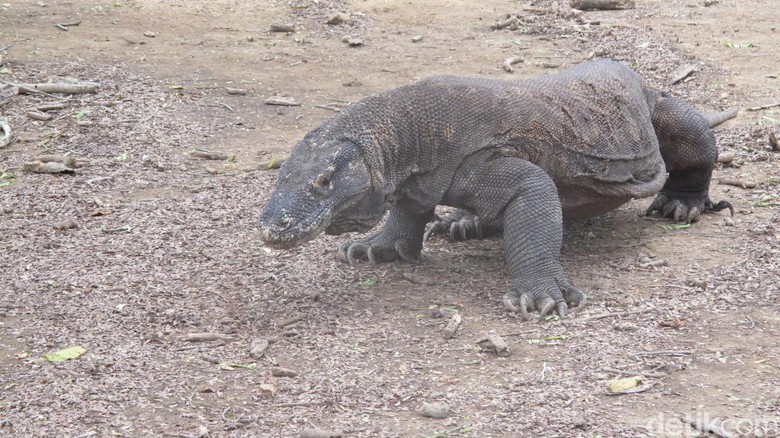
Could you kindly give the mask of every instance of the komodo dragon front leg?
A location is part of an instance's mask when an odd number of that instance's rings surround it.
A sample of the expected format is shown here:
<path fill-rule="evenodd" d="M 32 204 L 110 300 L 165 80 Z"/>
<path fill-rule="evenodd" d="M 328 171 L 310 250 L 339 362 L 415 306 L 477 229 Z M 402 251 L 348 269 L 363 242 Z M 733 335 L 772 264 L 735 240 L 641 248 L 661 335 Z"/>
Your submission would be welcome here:
<path fill-rule="evenodd" d="M 339 257 L 350 264 L 354 264 L 356 260 L 367 260 L 372 263 L 395 261 L 399 259 L 411 263 L 417 262 L 422 248 L 423 235 L 426 225 L 433 216 L 433 210 L 418 214 L 401 200 L 392 208 L 382 229 L 377 233 L 365 240 L 353 242 L 344 242 L 339 247 Z"/>
<path fill-rule="evenodd" d="M 718 154 L 714 135 L 710 127 L 735 113 L 727 113 L 719 120 L 710 121 L 683 100 L 673 97 L 662 97 L 655 105 L 652 121 L 658 140 L 661 154 L 666 166 L 669 176 L 664 186 L 646 212 L 646 216 L 658 211 L 663 216 L 677 221 L 694 222 L 699 220 L 701 214 L 729 209 L 733 216 L 734 208 L 728 201 L 713 202 L 708 195 L 712 173 Z"/>
<path fill-rule="evenodd" d="M 470 211 L 477 215 L 483 226 L 503 230 L 505 256 L 511 277 L 511 290 L 503 296 L 503 303 L 509 310 L 519 312 L 523 319 L 527 319 L 529 311 L 538 310 L 542 318 L 553 310 L 563 317 L 567 312 L 567 306 L 577 306 L 585 303 L 586 295 L 572 285 L 564 274 L 559 260 L 562 241 L 562 211 L 556 187 L 552 179 L 538 166 L 519 158 L 498 155 L 491 151 L 484 151 L 467 158 L 456 173 L 442 203 Z"/>

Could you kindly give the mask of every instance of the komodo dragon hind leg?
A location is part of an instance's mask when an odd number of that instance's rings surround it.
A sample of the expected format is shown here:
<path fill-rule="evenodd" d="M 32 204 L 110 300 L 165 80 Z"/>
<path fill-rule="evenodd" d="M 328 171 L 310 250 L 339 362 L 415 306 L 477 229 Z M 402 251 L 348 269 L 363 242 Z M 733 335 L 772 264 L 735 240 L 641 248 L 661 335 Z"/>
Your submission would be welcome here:
<path fill-rule="evenodd" d="M 712 172 L 718 155 L 714 135 L 710 129 L 710 122 L 687 103 L 675 97 L 665 97 L 655 105 L 652 120 L 660 148 L 669 176 L 664 186 L 646 212 L 646 216 L 658 211 L 663 216 L 677 221 L 694 222 L 698 221 L 702 213 L 720 211 L 728 208 L 733 216 L 734 208 L 728 201 L 712 202 L 708 195 Z"/>
<path fill-rule="evenodd" d="M 461 166 L 455 176 L 443 203 L 475 212 L 484 227 L 502 228 L 505 254 L 511 278 L 511 290 L 504 295 L 502 302 L 511 311 L 518 312 L 524 320 L 528 318 L 528 311 L 539 311 L 541 318 L 552 312 L 565 316 L 569 306 L 582 306 L 586 300 L 585 294 L 571 284 L 564 274 L 559 260 L 562 241 L 562 212 L 557 190 L 551 178 L 538 166 L 516 157 L 490 157 L 490 152 L 470 156 Z"/>

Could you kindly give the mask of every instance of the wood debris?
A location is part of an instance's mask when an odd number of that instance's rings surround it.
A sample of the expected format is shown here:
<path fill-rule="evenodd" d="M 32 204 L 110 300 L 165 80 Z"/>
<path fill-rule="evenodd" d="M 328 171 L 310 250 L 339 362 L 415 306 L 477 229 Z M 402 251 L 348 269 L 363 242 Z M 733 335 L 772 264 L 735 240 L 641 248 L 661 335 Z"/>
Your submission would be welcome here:
<path fill-rule="evenodd" d="M 502 67 L 505 71 L 509 73 L 513 73 L 514 71 L 513 65 L 519 63 L 524 62 L 523 58 L 519 56 L 513 56 L 508 58 L 503 62 Z"/>
<path fill-rule="evenodd" d="M 270 32 L 285 33 L 294 33 L 295 29 L 294 25 L 288 24 L 271 24 L 270 27 Z"/>
<path fill-rule="evenodd" d="M 752 181 L 747 181 L 739 179 L 733 178 L 719 178 L 719 184 L 724 185 L 728 185 L 738 187 L 745 189 L 751 189 L 757 186 L 756 182 Z"/>
<path fill-rule="evenodd" d="M 56 23 L 55 22 L 54 27 L 63 31 L 68 31 L 70 27 L 80 26 L 81 21 L 73 21 L 75 22 L 61 23 Z"/>
<path fill-rule="evenodd" d="M 188 342 L 200 342 L 221 341 L 232 340 L 233 336 L 225 334 L 220 333 L 204 332 L 200 332 L 196 333 L 190 333 L 182 336 L 181 340 Z"/>
<path fill-rule="evenodd" d="M 248 90 L 244 89 L 226 87 L 225 90 L 229 95 L 246 95 Z"/>
<path fill-rule="evenodd" d="M 219 152 L 214 152 L 206 150 L 194 150 L 190 152 L 190 156 L 211 160 L 217 160 L 222 161 L 227 160 L 231 158 L 231 156 L 225 153 Z"/>
<path fill-rule="evenodd" d="M 26 115 L 31 119 L 41 121 L 47 121 L 52 119 L 52 116 L 49 114 L 35 110 L 31 110 L 26 113 Z"/>
<path fill-rule="evenodd" d="M 631 9 L 635 7 L 635 0 L 571 0 L 571 7 L 580 10 L 612 10 Z"/>
<path fill-rule="evenodd" d="M 12 84 L 19 88 L 19 94 L 25 94 L 45 93 L 50 94 L 56 93 L 65 94 L 77 94 L 96 93 L 100 87 L 100 83 L 90 82 L 76 82 L 72 83 L 50 83 L 28 84 Z"/>
<path fill-rule="evenodd" d="M 452 338 L 455 334 L 462 321 L 461 315 L 456 313 L 452 317 L 443 331 L 444 337 L 446 339 Z"/>
<path fill-rule="evenodd" d="M 280 106 L 288 106 L 292 107 L 301 105 L 301 103 L 294 100 L 293 98 L 277 96 L 275 96 L 267 99 L 263 102 L 267 105 Z"/>
<path fill-rule="evenodd" d="M 495 333 L 489 333 L 480 339 L 477 344 L 481 349 L 484 352 L 495 354 L 499 356 L 508 356 L 509 354 L 508 344 L 506 342 L 502 337 Z"/>
<path fill-rule="evenodd" d="M 688 64 L 679 69 L 672 73 L 670 81 L 670 84 L 675 84 L 683 80 L 697 70 L 697 64 Z"/>

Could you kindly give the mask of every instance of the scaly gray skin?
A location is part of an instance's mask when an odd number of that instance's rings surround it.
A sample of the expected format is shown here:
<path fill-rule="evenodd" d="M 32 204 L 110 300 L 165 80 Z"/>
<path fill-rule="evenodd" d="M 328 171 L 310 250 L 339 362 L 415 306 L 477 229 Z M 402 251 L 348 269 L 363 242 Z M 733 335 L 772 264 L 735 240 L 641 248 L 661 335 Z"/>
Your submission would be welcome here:
<path fill-rule="evenodd" d="M 482 228 L 503 232 L 505 253 L 512 281 L 511 289 L 503 298 L 504 305 L 526 319 L 529 311 L 538 310 L 542 316 L 554 311 L 564 317 L 568 307 L 584 304 L 586 295 L 569 283 L 559 262 L 563 218 L 588 218 L 613 210 L 631 199 L 658 194 L 647 214 L 657 211 L 675 220 L 696 221 L 703 212 L 732 208 L 727 202 L 712 204 L 707 193 L 718 150 L 706 118 L 682 101 L 646 87 L 641 78 L 624 65 L 606 60 L 581 65 L 568 72 L 519 82 L 437 76 L 370 97 L 351 106 L 305 136 L 293 149 L 280 171 L 276 187 L 260 218 L 261 237 L 268 246 L 284 248 L 308 241 L 323 231 L 330 234 L 367 230 L 378 224 L 388 206 L 390 211 L 382 230 L 365 240 L 345 243 L 338 248 L 342 258 L 351 264 L 360 259 L 376 263 L 400 259 L 413 262 L 419 258 L 427 223 L 433 219 L 436 205 L 452 205 L 468 213 L 474 235 Z"/>

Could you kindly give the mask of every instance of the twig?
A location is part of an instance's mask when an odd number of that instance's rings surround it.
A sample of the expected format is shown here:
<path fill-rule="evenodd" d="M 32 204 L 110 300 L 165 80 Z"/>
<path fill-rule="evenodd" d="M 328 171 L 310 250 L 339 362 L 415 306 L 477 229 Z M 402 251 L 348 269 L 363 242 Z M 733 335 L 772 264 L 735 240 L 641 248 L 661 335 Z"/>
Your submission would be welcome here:
<path fill-rule="evenodd" d="M 703 418 L 699 417 L 692 417 L 687 415 L 682 417 L 683 421 L 687 422 L 696 429 L 706 434 L 711 433 L 721 438 L 732 438 L 735 436 L 724 429 L 718 424 L 710 422 Z"/>
<path fill-rule="evenodd" d="M 189 342 L 204 342 L 220 340 L 232 340 L 233 336 L 217 333 L 203 332 L 205 333 L 190 333 L 182 336 L 181 340 Z"/>
<path fill-rule="evenodd" d="M 740 187 L 744 189 L 750 189 L 755 188 L 757 184 L 752 181 L 745 181 L 737 179 L 729 178 L 719 178 L 719 184 Z"/>
<path fill-rule="evenodd" d="M 669 84 L 675 84 L 681 81 L 687 77 L 691 74 L 696 71 L 697 67 L 696 64 L 689 64 L 674 72 L 671 80 Z"/>
<path fill-rule="evenodd" d="M 334 403 L 331 401 L 323 401 L 321 402 L 299 402 L 283 403 L 275 405 L 275 407 L 305 407 L 312 406 L 327 405 L 331 405 Z"/>
<path fill-rule="evenodd" d="M 419 368 L 434 368 L 443 367 L 462 366 L 477 365 L 482 363 L 482 360 L 473 360 L 475 361 L 461 362 L 452 362 L 436 364 L 417 364 L 412 367 Z"/>
<path fill-rule="evenodd" d="M 79 26 L 81 22 L 80 20 L 78 21 L 66 23 L 58 23 L 54 24 L 55 27 L 59 29 L 64 31 L 68 31 L 70 27 L 75 26 Z"/>
<path fill-rule="evenodd" d="M 0 48 L 0 53 L 4 52 L 8 50 L 12 47 L 13 47 L 13 45 L 10 45 Z"/>
<path fill-rule="evenodd" d="M 576 9 L 585 10 L 614 10 L 635 8 L 635 4 L 634 0 L 571 0 L 571 7 Z"/>
<path fill-rule="evenodd" d="M 502 67 L 506 72 L 511 73 L 514 71 L 513 65 L 524 61 L 522 57 L 518 56 L 514 56 L 508 58 L 503 62 Z"/>
<path fill-rule="evenodd" d="M 96 93 L 101 84 L 90 82 L 81 82 L 79 83 L 51 83 L 29 84 L 9 84 L 18 87 L 20 93 L 26 93 L 30 94 L 45 93 L 49 94 L 54 93 L 73 94 Z"/>
<path fill-rule="evenodd" d="M 778 103 L 774 103 L 755 107 L 747 108 L 747 111 L 758 111 L 771 108 L 780 106 L 780 102 L 776 102 Z"/>
<path fill-rule="evenodd" d="M 304 315 L 303 314 L 299 314 L 282 321 L 278 323 L 278 328 L 281 329 L 303 320 L 304 319 Z"/>
<path fill-rule="evenodd" d="M 329 110 L 336 112 L 340 112 L 341 110 L 342 109 L 335 106 L 320 104 L 317 105 L 315 105 L 315 107 Z"/>
<path fill-rule="evenodd" d="M 628 376 L 634 376 L 638 375 L 646 377 L 655 378 L 659 378 L 667 376 L 667 374 L 662 372 L 650 372 L 646 373 L 631 371 L 627 371 L 611 368 L 603 368 L 599 370 L 602 372 L 613 373 Z"/>
<path fill-rule="evenodd" d="M 656 351 L 636 352 L 631 355 L 638 356 L 681 356 L 692 355 L 696 352 L 692 350 L 681 350 L 677 351 L 671 350 L 660 350 Z"/>
<path fill-rule="evenodd" d="M 580 318 L 569 320 L 562 320 L 561 323 L 565 325 L 577 324 L 578 323 L 601 319 L 609 317 L 617 317 L 626 316 L 644 313 L 656 310 L 653 308 L 647 308 L 649 309 L 644 309 L 625 312 L 620 313 L 620 312 L 605 313 L 601 314 L 586 316 Z"/>
<path fill-rule="evenodd" d="M 4 135 L 0 140 L 0 149 L 4 148 L 11 144 L 14 140 L 14 134 L 6 118 L 0 118 L 0 128 Z"/>

